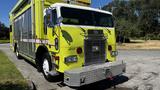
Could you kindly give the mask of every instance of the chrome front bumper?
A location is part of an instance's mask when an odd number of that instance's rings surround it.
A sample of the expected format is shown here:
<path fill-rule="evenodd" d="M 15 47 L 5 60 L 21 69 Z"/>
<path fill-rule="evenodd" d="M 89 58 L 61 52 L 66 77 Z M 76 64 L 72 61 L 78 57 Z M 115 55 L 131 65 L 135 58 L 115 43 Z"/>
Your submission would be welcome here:
<path fill-rule="evenodd" d="M 126 64 L 122 62 L 112 62 L 95 65 L 92 65 L 79 68 L 71 70 L 65 71 L 64 74 L 64 83 L 69 86 L 75 87 L 79 87 L 84 85 L 93 83 L 99 81 L 103 80 L 107 78 L 112 77 L 123 74 L 125 72 L 126 68 Z"/>

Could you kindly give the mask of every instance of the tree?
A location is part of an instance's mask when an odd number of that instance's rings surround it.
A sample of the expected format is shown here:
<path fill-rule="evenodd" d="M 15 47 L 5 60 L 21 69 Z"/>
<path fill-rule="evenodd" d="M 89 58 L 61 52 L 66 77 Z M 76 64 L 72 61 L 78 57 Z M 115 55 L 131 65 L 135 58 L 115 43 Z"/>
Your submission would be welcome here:
<path fill-rule="evenodd" d="M 158 39 L 158 38 L 160 35 L 160 24 L 158 20 L 159 19 L 160 21 L 160 4 L 159 0 L 113 0 L 112 2 L 102 8 L 105 10 L 111 11 L 115 17 L 116 25 L 116 27 L 117 33 L 123 35 L 124 37 L 133 38 L 147 37 L 151 39 Z M 152 36 L 157 36 L 153 38 L 152 37 Z"/>
<path fill-rule="evenodd" d="M 4 25 L 4 24 L 0 22 L 0 39 L 9 39 L 9 28 Z"/>
<path fill-rule="evenodd" d="M 145 36 L 147 38 L 151 39 L 155 39 L 157 38 L 152 36 L 158 36 L 156 35 L 160 34 L 160 27 L 159 29 L 160 25 L 158 23 L 158 18 L 160 18 L 159 14 L 160 14 L 159 8 L 160 10 L 160 4 L 159 0 L 142 0 L 141 11 L 140 17 L 139 18 L 139 22 L 138 20 L 139 24 L 138 23 L 139 28 L 143 31 L 143 36 Z"/>

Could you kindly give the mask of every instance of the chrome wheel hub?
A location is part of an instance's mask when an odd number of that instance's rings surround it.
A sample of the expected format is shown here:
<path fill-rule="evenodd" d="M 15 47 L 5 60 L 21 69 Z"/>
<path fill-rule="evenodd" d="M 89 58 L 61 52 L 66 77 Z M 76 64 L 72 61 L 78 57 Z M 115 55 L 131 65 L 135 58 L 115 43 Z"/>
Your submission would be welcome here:
<path fill-rule="evenodd" d="M 44 59 L 43 66 L 43 70 L 45 75 L 48 75 L 49 71 L 49 63 L 47 59 Z"/>

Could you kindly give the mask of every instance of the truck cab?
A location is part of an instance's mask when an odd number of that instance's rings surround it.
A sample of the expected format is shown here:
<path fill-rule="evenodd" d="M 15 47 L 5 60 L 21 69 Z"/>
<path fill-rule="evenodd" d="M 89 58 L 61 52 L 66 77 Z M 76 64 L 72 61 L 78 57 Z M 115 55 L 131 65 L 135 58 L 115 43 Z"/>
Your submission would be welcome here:
<path fill-rule="evenodd" d="M 88 75 L 97 73 L 96 72 L 96 68 L 98 70 L 103 71 L 98 73 L 100 73 L 106 72 L 101 69 L 108 70 L 106 66 L 116 60 L 117 52 L 116 48 L 116 44 L 115 31 L 113 18 L 112 13 L 109 12 L 82 6 L 73 5 L 60 3 L 57 3 L 52 5 L 44 11 L 44 17 L 47 17 L 45 21 L 47 35 L 49 39 L 49 43 L 54 43 L 55 46 L 50 47 L 56 58 L 54 58 L 56 64 L 59 68 L 57 68 L 58 73 L 59 72 L 64 73 L 64 81 L 65 81 L 67 85 L 74 86 L 80 86 L 86 84 L 90 82 L 94 82 L 92 78 L 95 78 L 98 80 L 101 79 L 94 76 L 91 78 L 88 78 L 86 78 L 88 72 L 93 72 Z M 125 68 L 124 69 L 124 64 L 120 64 L 119 68 L 122 68 L 118 71 L 115 70 L 115 73 L 123 73 Z M 85 78 L 84 84 L 80 82 L 78 83 L 72 82 L 75 80 L 74 79 L 81 80 L 81 73 L 84 81 Z M 73 79 L 73 78 L 72 77 L 76 76 L 77 74 L 77 77 Z M 58 57 L 59 60 L 55 60 Z M 97 74 L 97 77 L 101 75 Z M 95 69 L 90 69 L 91 67 Z M 98 66 L 100 67 L 102 68 L 98 68 Z M 83 75 L 82 73 L 84 73 L 84 77 Z"/>

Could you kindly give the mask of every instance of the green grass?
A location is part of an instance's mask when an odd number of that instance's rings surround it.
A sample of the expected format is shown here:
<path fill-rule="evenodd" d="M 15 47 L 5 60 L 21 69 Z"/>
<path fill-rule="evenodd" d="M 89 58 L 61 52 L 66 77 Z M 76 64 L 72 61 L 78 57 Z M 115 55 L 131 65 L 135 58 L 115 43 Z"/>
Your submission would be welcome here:
<path fill-rule="evenodd" d="M 0 40 L 0 44 L 7 43 L 11 42 L 9 41 L 11 40 Z"/>
<path fill-rule="evenodd" d="M 26 81 L 21 74 L 16 68 L 15 66 L 1 50 L 0 53 L 0 90 L 27 90 L 27 83 Z"/>

